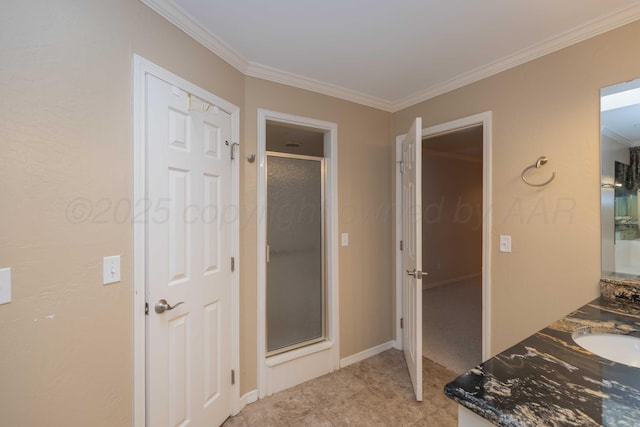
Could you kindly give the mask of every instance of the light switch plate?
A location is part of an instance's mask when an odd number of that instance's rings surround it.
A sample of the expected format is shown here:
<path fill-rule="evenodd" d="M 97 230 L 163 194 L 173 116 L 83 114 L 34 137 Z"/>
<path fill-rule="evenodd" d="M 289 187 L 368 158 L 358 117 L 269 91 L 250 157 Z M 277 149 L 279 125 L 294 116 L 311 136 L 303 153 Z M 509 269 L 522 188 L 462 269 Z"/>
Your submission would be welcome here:
<path fill-rule="evenodd" d="M 511 236 L 509 235 L 500 235 L 500 252 L 510 253 L 511 251 Z"/>
<path fill-rule="evenodd" d="M 0 270 L 0 304 L 5 304 L 11 302 L 11 268 L 4 268 Z"/>
<path fill-rule="evenodd" d="M 349 234 L 347 233 L 342 233 L 341 236 L 341 245 L 344 247 L 349 246 Z"/>
<path fill-rule="evenodd" d="M 119 255 L 115 256 L 109 256 L 103 258 L 103 285 L 120 282 L 121 278 L 120 265 L 120 256 Z"/>

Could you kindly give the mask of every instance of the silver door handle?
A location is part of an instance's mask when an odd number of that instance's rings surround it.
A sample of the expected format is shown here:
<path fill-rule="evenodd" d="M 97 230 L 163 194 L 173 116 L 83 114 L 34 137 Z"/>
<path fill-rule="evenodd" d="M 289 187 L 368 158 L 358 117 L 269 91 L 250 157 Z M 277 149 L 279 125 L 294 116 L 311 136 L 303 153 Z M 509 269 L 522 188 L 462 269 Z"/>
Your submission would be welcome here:
<path fill-rule="evenodd" d="M 166 311 L 171 310 L 178 306 L 179 305 L 185 303 L 183 302 L 179 302 L 173 306 L 170 305 L 165 299 L 161 299 L 156 303 L 155 308 L 156 313 L 162 313 Z"/>
<path fill-rule="evenodd" d="M 427 275 L 428 273 L 420 271 L 418 271 L 415 269 L 411 270 L 407 270 L 407 274 L 417 279 L 422 279 L 422 277 Z"/>

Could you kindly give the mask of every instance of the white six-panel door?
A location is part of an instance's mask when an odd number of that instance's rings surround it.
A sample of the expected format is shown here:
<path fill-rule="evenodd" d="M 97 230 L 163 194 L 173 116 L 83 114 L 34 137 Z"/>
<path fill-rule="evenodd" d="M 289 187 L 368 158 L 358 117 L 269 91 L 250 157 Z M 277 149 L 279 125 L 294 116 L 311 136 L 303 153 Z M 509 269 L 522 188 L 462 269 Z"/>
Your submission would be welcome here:
<path fill-rule="evenodd" d="M 146 130 L 148 183 L 146 203 L 147 245 L 148 260 L 147 297 L 149 308 L 147 319 L 146 384 L 147 425 L 152 427 L 177 426 L 219 426 L 231 413 L 231 287 L 232 225 L 238 215 L 232 206 L 231 167 L 231 118 L 229 114 L 155 77 L 146 75 Z M 156 303 L 162 312 L 156 312 Z"/>
<path fill-rule="evenodd" d="M 403 349 L 417 401 L 422 401 L 422 276 L 422 225 L 421 206 L 422 202 L 421 185 L 422 176 L 421 167 L 421 117 L 416 119 L 402 143 L 402 239 L 403 243 L 402 260 L 403 337 Z"/>

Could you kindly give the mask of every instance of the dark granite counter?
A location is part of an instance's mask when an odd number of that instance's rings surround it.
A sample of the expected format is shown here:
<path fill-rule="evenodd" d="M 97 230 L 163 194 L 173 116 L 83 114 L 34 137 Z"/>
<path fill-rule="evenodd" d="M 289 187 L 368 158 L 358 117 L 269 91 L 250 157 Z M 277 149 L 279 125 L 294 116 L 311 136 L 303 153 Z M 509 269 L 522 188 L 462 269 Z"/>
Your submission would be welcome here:
<path fill-rule="evenodd" d="M 640 369 L 604 359 L 578 346 L 572 339 L 572 333 L 604 332 L 640 336 L 640 290 L 614 280 L 603 280 L 601 284 L 602 296 L 580 308 L 505 351 L 481 364 L 446 385 L 445 394 L 471 411 L 500 426 L 640 426 Z"/>

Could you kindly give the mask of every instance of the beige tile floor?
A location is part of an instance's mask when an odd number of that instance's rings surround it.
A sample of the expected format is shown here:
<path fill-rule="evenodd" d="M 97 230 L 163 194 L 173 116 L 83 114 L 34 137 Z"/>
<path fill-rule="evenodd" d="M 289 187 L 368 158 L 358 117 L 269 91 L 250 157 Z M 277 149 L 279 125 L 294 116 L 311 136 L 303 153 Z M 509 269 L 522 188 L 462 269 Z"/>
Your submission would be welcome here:
<path fill-rule="evenodd" d="M 378 355 L 330 374 L 315 379 L 248 405 L 236 416 L 226 421 L 223 427 L 286 426 L 317 426 L 324 427 L 359 426 L 414 426 L 455 427 L 457 423 L 457 405 L 442 394 L 444 385 L 456 377 L 455 373 L 427 359 L 423 359 L 423 402 L 416 402 L 402 352 L 397 350 L 389 350 Z"/>

